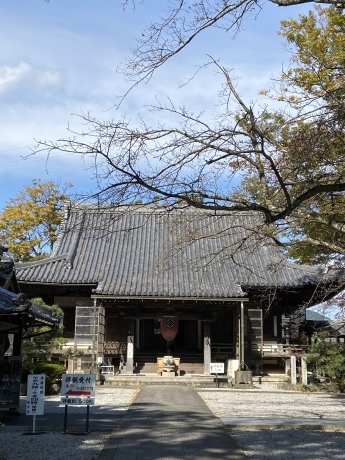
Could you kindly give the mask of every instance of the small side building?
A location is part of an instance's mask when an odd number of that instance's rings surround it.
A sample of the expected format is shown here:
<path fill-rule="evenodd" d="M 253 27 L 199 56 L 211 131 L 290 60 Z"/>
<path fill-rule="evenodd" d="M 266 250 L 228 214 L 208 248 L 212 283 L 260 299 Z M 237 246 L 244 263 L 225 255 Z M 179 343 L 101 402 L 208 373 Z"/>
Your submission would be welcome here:
<path fill-rule="evenodd" d="M 42 326 L 48 326 L 48 330 L 52 330 L 60 323 L 60 319 L 54 316 L 51 309 L 31 302 L 25 294 L 21 293 L 16 279 L 13 260 L 7 256 L 7 249 L 0 245 L 0 409 L 6 409 L 17 410 L 19 406 L 21 375 L 21 365 L 22 359 L 21 352 L 23 340 L 28 339 L 35 335 L 35 331 Z"/>

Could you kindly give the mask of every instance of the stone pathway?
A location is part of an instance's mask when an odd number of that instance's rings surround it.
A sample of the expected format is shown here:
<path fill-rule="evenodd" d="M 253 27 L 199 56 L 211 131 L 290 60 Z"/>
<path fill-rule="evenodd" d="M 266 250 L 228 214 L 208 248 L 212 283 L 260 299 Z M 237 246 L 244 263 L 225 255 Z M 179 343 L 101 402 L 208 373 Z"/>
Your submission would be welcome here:
<path fill-rule="evenodd" d="M 99 457 L 99 460 L 152 460 L 156 459 L 165 460 L 179 459 L 198 460 L 222 459 L 227 460 L 246 460 L 246 456 L 226 430 L 221 422 L 210 410 L 195 390 L 190 387 L 149 385 L 142 388 L 134 402 L 126 413 L 114 435 L 109 438 L 107 443 Z"/>

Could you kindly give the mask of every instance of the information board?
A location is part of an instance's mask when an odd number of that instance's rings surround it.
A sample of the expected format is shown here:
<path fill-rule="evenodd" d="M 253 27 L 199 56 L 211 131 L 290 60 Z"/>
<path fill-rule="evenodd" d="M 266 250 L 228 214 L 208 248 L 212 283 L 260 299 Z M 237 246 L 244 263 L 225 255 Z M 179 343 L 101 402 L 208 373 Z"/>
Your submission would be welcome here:
<path fill-rule="evenodd" d="M 216 363 L 210 363 L 210 373 L 213 374 L 224 374 L 224 363 L 220 363 L 218 362 Z"/>
<path fill-rule="evenodd" d="M 45 386 L 45 374 L 29 374 L 27 382 L 27 396 L 26 411 L 26 415 L 44 415 L 44 408 Z"/>
<path fill-rule="evenodd" d="M 95 398 L 96 374 L 63 374 L 61 384 L 61 403 L 65 405 L 95 405 Z"/>

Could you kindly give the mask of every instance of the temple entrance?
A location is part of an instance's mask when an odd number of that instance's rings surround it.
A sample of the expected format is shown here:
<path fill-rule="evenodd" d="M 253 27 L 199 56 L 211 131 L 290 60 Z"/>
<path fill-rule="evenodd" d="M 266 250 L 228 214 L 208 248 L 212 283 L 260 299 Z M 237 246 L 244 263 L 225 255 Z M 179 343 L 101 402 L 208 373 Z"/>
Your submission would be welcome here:
<path fill-rule="evenodd" d="M 136 342 L 137 348 L 135 354 L 135 373 L 156 373 L 158 368 L 157 364 L 159 359 L 168 354 L 180 360 L 180 364 L 179 375 L 194 374 L 202 374 L 204 370 L 203 364 L 202 335 L 202 323 L 195 320 L 183 320 L 179 319 L 179 325 L 178 332 L 174 340 L 170 342 L 170 351 L 167 347 L 168 343 L 162 336 L 160 328 L 160 321 L 155 319 L 141 319 L 138 325 L 138 336 Z"/>
<path fill-rule="evenodd" d="M 179 331 L 174 342 L 175 349 L 179 352 L 186 351 L 186 352 L 191 351 L 196 351 L 198 348 L 198 325 L 197 321 L 193 320 L 181 320 L 179 326 Z"/>
<path fill-rule="evenodd" d="M 167 342 L 162 336 L 160 330 L 160 324 L 159 320 L 151 319 L 144 319 L 140 321 L 139 333 L 138 348 L 142 351 L 155 352 L 159 354 L 166 354 L 167 350 Z M 194 351 L 198 350 L 198 322 L 195 320 L 179 320 L 179 329 L 176 337 L 170 344 L 170 350 L 172 354 Z M 200 342 L 200 336 L 199 338 L 199 344 Z"/>
<path fill-rule="evenodd" d="M 236 350 L 234 344 L 234 323 L 233 312 L 229 313 L 218 316 L 216 320 L 211 323 L 210 331 L 211 333 L 211 346 L 212 358 L 216 361 L 220 361 L 230 359 L 234 359 L 236 355 Z"/>
<path fill-rule="evenodd" d="M 137 341 L 137 346 L 141 351 L 146 352 L 155 352 L 159 354 L 166 354 L 166 350 L 167 346 L 166 342 L 162 336 L 160 332 L 160 324 L 158 320 L 152 319 L 141 319 L 139 327 L 139 337 Z"/>

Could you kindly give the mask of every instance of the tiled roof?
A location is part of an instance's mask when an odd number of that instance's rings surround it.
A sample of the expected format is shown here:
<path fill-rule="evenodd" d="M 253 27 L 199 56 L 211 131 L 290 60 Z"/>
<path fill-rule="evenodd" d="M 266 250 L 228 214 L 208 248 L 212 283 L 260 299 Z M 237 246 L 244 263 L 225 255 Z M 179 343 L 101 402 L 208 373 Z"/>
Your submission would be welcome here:
<path fill-rule="evenodd" d="M 216 298 L 232 298 L 245 296 L 241 286 L 262 287 L 290 287 L 314 285 L 320 281 L 321 272 L 316 268 L 288 263 L 270 237 L 263 238 L 258 234 L 268 230 L 255 214 L 222 214 L 190 209 L 178 210 L 159 207 L 139 206 L 130 206 L 126 208 L 100 207 L 93 205 L 75 205 L 70 208 L 53 254 L 49 259 L 17 265 L 16 269 L 17 279 L 22 283 L 90 285 L 95 287 L 95 294 L 117 296 L 138 296 Z"/>
<path fill-rule="evenodd" d="M 4 248 L 0 246 L 0 329 L 5 330 L 9 326 L 18 324 L 24 326 L 24 316 L 27 322 L 30 326 L 41 325 L 58 325 L 61 319 L 54 316 L 54 312 L 50 308 L 36 304 L 30 301 L 25 294 L 19 292 L 14 271 L 14 262 L 8 257 L 4 256 Z M 17 289 L 15 293 L 11 289 L 13 287 Z"/>
<path fill-rule="evenodd" d="M 23 318 L 28 316 L 29 320 L 28 322 L 31 326 L 38 325 L 56 325 L 60 323 L 61 318 L 55 317 L 52 310 L 50 308 L 39 305 L 28 300 L 24 294 L 16 294 L 0 287 L 0 315 L 15 316 L 13 324 L 19 323 L 23 323 Z"/>

